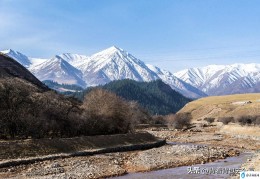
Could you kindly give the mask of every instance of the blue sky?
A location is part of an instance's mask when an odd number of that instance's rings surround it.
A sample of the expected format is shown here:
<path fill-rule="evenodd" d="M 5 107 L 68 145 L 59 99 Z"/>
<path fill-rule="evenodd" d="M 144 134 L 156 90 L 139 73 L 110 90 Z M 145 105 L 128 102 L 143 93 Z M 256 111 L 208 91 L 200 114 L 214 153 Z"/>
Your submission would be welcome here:
<path fill-rule="evenodd" d="M 153 64 L 173 72 L 186 68 L 202 66 L 213 64 L 250 63 L 260 63 L 260 0 L 153 0 L 60 0 L 0 0 L 0 49 L 6 49 L 11 48 L 33 57 L 43 57 L 48 58 L 61 53 L 68 52 L 89 55 L 114 45 L 123 48 L 138 58 L 148 63 Z"/>

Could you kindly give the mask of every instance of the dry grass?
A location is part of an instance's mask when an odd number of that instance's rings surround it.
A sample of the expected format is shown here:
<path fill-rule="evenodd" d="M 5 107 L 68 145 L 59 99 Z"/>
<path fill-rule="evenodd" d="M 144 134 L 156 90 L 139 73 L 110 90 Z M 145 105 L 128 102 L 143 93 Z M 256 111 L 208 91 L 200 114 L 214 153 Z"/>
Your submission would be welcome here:
<path fill-rule="evenodd" d="M 235 95 L 219 96 L 215 96 L 203 98 L 193 101 L 189 103 L 183 108 L 178 112 L 190 112 L 192 115 L 193 119 L 203 119 L 207 117 L 212 117 L 216 118 L 221 117 L 229 117 L 231 116 L 236 117 L 242 115 L 260 115 L 260 93 L 256 93 L 252 94 L 239 94 Z M 253 103 L 241 105 L 233 104 L 235 102 L 240 102 L 243 101 L 250 101 Z"/>
<path fill-rule="evenodd" d="M 225 125 L 219 130 L 221 131 L 219 132 L 230 133 L 234 135 L 239 135 L 255 137 L 260 137 L 260 127 L 254 126 L 241 126 L 237 124 L 234 124 L 230 125 Z"/>

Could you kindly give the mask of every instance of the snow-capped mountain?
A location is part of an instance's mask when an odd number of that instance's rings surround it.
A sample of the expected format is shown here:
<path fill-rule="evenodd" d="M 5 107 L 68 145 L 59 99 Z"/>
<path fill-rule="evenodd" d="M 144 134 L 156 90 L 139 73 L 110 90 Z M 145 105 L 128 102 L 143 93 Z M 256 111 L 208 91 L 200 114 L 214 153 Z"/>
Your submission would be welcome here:
<path fill-rule="evenodd" d="M 95 86 L 100 84 L 104 84 L 114 80 L 125 79 L 132 79 L 138 81 L 149 81 L 158 79 L 158 76 L 152 71 L 140 60 L 134 57 L 127 52 L 119 48 L 113 46 L 105 50 L 100 52 L 93 55 L 84 63 L 77 67 L 83 72 L 83 77 L 85 81 L 88 81 L 89 86 Z"/>
<path fill-rule="evenodd" d="M 27 68 L 40 64 L 49 59 L 39 58 L 31 58 L 17 51 L 10 49 L 9 49 L 7 50 L 0 51 L 2 53 L 9 56 L 10 57 L 14 59 L 22 65 Z"/>
<path fill-rule="evenodd" d="M 161 70 L 161 69 L 155 66 L 148 64 L 147 65 L 151 70 L 157 74 L 160 79 L 162 79 L 162 81 L 171 86 L 171 88 L 179 92 L 185 96 L 187 96 L 193 98 L 198 98 L 198 96 L 203 97 L 207 96 L 207 94 L 198 89 L 191 85 L 178 78 L 170 72 L 165 70 Z"/>
<path fill-rule="evenodd" d="M 82 72 L 76 68 L 71 65 L 66 61 L 59 56 L 55 56 L 55 57 L 42 63 L 41 64 L 30 67 L 29 69 L 36 77 L 42 81 L 46 80 L 50 80 L 55 81 L 61 84 L 76 84 L 82 87 L 86 87 L 86 83 L 82 79 Z"/>
<path fill-rule="evenodd" d="M 250 63 L 252 64 L 243 64 L 221 65 L 211 65 L 204 67 L 200 68 L 196 68 L 186 69 L 173 74 L 186 82 L 192 85 L 201 90 L 209 95 L 221 95 L 239 93 L 260 92 L 260 64 Z"/>
<path fill-rule="evenodd" d="M 84 55 L 73 54 L 69 53 L 63 53 L 65 54 L 57 55 L 69 63 L 73 66 L 75 67 L 79 66 L 83 63 L 89 59 L 89 57 Z"/>
<path fill-rule="evenodd" d="M 9 56 L 10 57 L 14 59 L 22 65 L 27 68 L 31 65 L 32 65 L 32 63 L 30 59 L 25 55 L 19 52 L 15 51 L 11 49 L 7 49 L 9 50 L 4 50 L 0 52 L 2 53 Z"/>
<path fill-rule="evenodd" d="M 55 56 L 54 58 L 48 60 L 44 59 L 40 59 L 30 58 L 23 55 L 23 59 L 28 59 L 28 63 L 21 63 L 29 69 L 35 76 L 41 80 L 51 80 L 59 83 L 74 84 L 84 87 L 102 85 L 114 80 L 127 79 L 132 79 L 138 81 L 150 81 L 160 79 L 177 91 L 188 97 L 195 98 L 206 96 L 206 94 L 191 85 L 176 77 L 171 73 L 167 71 L 151 65 L 147 65 L 142 61 L 134 57 L 134 56 L 120 48 L 114 46 L 90 56 L 80 55 L 67 53 Z M 18 61 L 22 61 L 18 58 L 14 58 Z"/>
<path fill-rule="evenodd" d="M 206 96 L 206 94 L 197 89 L 183 81 L 175 77 L 174 75 L 167 71 L 159 69 L 158 67 L 154 67 L 151 65 L 146 65 L 146 64 L 129 53 L 120 48 L 113 46 L 91 56 L 83 63 L 77 67 L 83 72 L 83 78 L 90 86 L 94 86 L 107 83 L 114 80 L 127 79 L 132 79 L 138 81 L 150 81 L 158 79 L 162 79 L 165 83 L 170 85 L 173 89 L 181 93 L 186 96 L 190 97 L 195 98 Z M 156 68 L 157 70 L 152 70 Z"/>

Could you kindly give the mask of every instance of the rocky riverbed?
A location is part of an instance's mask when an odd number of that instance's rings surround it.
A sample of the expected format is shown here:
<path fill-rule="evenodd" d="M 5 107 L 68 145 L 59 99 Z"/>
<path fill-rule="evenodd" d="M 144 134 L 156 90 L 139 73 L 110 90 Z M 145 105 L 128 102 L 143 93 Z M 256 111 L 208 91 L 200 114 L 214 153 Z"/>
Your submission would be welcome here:
<path fill-rule="evenodd" d="M 259 150 L 260 148 L 260 141 L 256 138 L 250 138 L 250 136 L 233 135 L 222 132 L 219 130 L 219 126 L 210 126 L 202 127 L 199 125 L 189 130 L 184 131 L 168 130 L 162 130 L 153 128 L 149 129 L 146 129 L 146 131 L 156 136 L 161 138 L 165 138 L 167 141 L 176 142 L 191 143 L 198 144 L 202 144 L 214 146 L 221 146 L 229 148 L 235 148 L 241 150 Z"/>
<path fill-rule="evenodd" d="M 142 151 L 124 152 L 101 154 L 93 156 L 76 157 L 44 161 L 26 165 L 20 165 L 15 167 L 3 168 L 0 169 L 0 178 L 98 178 L 123 175 L 129 172 L 147 171 L 193 164 L 198 163 L 203 163 L 230 156 L 234 156 L 240 154 L 237 150 L 220 147 L 209 147 L 201 145 L 183 145 L 167 145 L 157 148 Z"/>
<path fill-rule="evenodd" d="M 149 171 L 184 166 L 188 166 L 196 164 L 201 164 L 214 161 L 218 159 L 222 159 L 227 157 L 239 155 L 240 152 L 249 151 L 256 155 L 243 164 L 243 168 L 249 169 L 252 168 L 260 170 L 260 156 L 258 151 L 260 148 L 260 141 L 258 140 L 245 138 L 238 135 L 228 135 L 230 134 L 220 132 L 218 126 L 207 126 L 201 127 L 199 125 L 191 129 L 183 131 L 171 130 L 162 128 L 160 129 L 146 129 L 144 130 L 158 137 L 167 139 L 168 144 L 160 147 L 147 150 L 108 153 L 89 156 L 81 156 L 56 159 L 36 162 L 31 164 L 14 166 L 12 167 L 0 168 L 0 178 L 65 178 L 102 178 L 123 175 L 128 173 Z"/>

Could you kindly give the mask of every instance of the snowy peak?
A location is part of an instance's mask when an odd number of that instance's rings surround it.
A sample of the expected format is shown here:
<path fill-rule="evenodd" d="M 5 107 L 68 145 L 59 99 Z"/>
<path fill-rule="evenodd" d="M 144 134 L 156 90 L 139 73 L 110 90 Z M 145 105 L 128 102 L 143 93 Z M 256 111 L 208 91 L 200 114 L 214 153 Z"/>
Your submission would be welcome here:
<path fill-rule="evenodd" d="M 171 88 L 177 91 L 185 96 L 192 98 L 198 98 L 207 96 L 206 94 L 193 86 L 189 84 L 178 78 L 170 72 L 165 70 L 163 70 L 158 67 L 148 64 L 147 65 L 150 70 L 157 74 L 160 79 L 167 84 L 171 86 Z"/>
<path fill-rule="evenodd" d="M 72 65 L 76 67 L 79 66 L 85 62 L 88 61 L 89 57 L 88 56 L 75 54 L 69 53 L 63 53 L 65 54 L 57 55 L 57 56 L 63 59 Z"/>
<path fill-rule="evenodd" d="M 221 95 L 237 93 L 255 92 L 260 92 L 260 89 L 254 87 L 260 83 L 260 64 L 252 63 L 248 64 L 236 63 L 238 64 L 226 65 L 210 65 L 205 67 L 188 69 L 175 73 L 176 76 L 186 82 L 196 87 L 210 95 Z"/>
<path fill-rule="evenodd" d="M 38 78 L 43 81 L 46 80 L 51 80 L 59 83 L 72 84 L 78 85 L 82 87 L 102 85 L 115 80 L 130 79 L 137 81 L 146 81 L 146 82 L 160 79 L 177 91 L 188 97 L 195 98 L 206 96 L 206 94 L 189 84 L 178 78 L 168 71 L 160 69 L 159 67 L 155 67 L 151 65 L 147 65 L 142 61 L 121 48 L 114 46 L 111 47 L 90 56 L 67 53 L 57 55 L 50 59 L 27 58 L 31 64 L 21 63 L 25 66 Z M 23 56 L 19 55 L 16 59 L 17 61 L 21 61 Z"/>
<path fill-rule="evenodd" d="M 126 54 L 127 52 L 120 48 L 115 46 L 111 46 L 113 47 L 110 47 L 95 54 L 92 56 L 99 55 L 106 55 L 121 54 Z"/>
<path fill-rule="evenodd" d="M 84 63 L 80 66 L 77 67 L 82 70 L 84 80 L 87 81 L 89 85 L 94 86 L 107 83 L 114 80 L 125 79 L 132 79 L 138 81 L 149 81 L 158 79 L 158 76 L 147 67 L 144 63 L 133 56 L 124 50 L 120 48 L 114 46 L 109 48 L 90 56 L 89 60 Z"/>
<path fill-rule="evenodd" d="M 67 84 L 76 84 L 82 87 L 86 87 L 86 83 L 82 80 L 82 72 L 76 68 L 71 65 L 66 61 L 62 58 L 60 56 L 56 55 L 55 57 L 42 63 L 42 64 L 34 66 L 35 67 L 30 68 L 31 72 L 37 76 L 41 81 L 48 80 L 56 81 L 57 82 Z"/>
<path fill-rule="evenodd" d="M 121 48 L 114 46 L 111 47 L 106 49 L 102 51 L 92 55 L 90 58 L 95 61 L 99 61 L 101 63 L 111 61 L 117 61 L 121 60 L 127 63 L 140 63 L 145 64 L 142 61 L 136 58 L 132 55 L 126 51 Z"/>
<path fill-rule="evenodd" d="M 29 58 L 25 55 L 17 51 L 10 49 L 6 50 L 0 51 L 4 54 L 14 59 L 22 65 L 26 67 L 27 68 L 32 64 Z"/>

